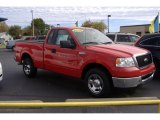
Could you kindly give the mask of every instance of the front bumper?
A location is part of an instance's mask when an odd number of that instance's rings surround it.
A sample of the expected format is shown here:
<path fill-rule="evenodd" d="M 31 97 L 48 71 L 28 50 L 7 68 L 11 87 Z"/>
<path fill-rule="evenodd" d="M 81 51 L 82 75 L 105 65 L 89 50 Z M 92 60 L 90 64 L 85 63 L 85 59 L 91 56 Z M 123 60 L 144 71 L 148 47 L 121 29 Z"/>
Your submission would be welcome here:
<path fill-rule="evenodd" d="M 142 84 L 144 84 L 149 81 L 153 79 L 154 73 L 156 71 L 154 71 L 150 73 L 145 75 L 136 77 L 128 78 L 122 78 L 112 77 L 114 87 L 121 88 L 129 88 L 136 87 Z"/>
<path fill-rule="evenodd" d="M 6 46 L 6 49 L 12 49 L 14 47 L 12 46 Z"/>
<path fill-rule="evenodd" d="M 3 77 L 2 73 L 1 75 L 0 73 L 0 81 L 2 81 Z"/>

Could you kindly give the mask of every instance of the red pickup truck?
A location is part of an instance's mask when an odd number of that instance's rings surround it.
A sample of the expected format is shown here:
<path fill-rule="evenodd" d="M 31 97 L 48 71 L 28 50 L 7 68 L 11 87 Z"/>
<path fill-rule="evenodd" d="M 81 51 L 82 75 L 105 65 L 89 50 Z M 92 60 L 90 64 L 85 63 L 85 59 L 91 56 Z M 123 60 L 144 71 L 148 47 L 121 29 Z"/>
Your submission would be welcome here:
<path fill-rule="evenodd" d="M 110 94 L 113 87 L 124 88 L 135 88 L 141 84 L 152 79 L 155 71 L 155 67 L 152 61 L 152 57 L 150 52 L 146 50 L 132 46 L 122 45 L 118 44 L 114 44 L 109 38 L 99 31 L 92 28 L 73 28 L 61 27 L 57 27 L 50 30 L 44 42 L 42 41 L 22 41 L 16 42 L 15 50 L 15 60 L 23 65 L 23 70 L 25 75 L 30 78 L 35 76 L 37 72 L 37 68 L 43 69 L 66 75 L 72 76 L 78 78 L 82 78 L 86 83 L 88 90 L 90 94 L 96 97 L 106 96 Z"/>

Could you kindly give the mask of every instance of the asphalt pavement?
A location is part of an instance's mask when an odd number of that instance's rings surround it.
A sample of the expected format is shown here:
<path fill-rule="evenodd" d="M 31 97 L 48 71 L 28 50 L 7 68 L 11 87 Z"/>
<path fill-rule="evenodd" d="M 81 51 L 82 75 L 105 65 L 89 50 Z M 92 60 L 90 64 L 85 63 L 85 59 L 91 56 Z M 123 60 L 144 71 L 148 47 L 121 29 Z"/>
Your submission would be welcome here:
<path fill-rule="evenodd" d="M 4 77 L 3 81 L 0 84 L 0 101 L 30 101 L 53 102 L 63 102 L 68 100 L 69 99 L 73 99 L 71 100 L 78 99 L 92 99 L 92 96 L 89 95 L 82 80 L 77 79 L 62 75 L 43 70 L 38 70 L 38 73 L 36 77 L 31 79 L 25 77 L 22 70 L 22 66 L 17 64 L 14 60 L 14 53 L 12 50 L 4 49 L 0 49 L 0 60 L 2 64 L 3 69 Z M 30 108 L 24 109 L 25 108 L 17 109 L 1 108 L 0 111 L 2 113 L 10 112 L 13 113 L 49 113 L 156 113 L 158 109 L 157 105 L 142 105 L 138 106 L 124 106 L 96 107 L 68 107 L 44 108 L 40 108 L 34 109 Z M 139 88 L 134 92 L 128 92 L 128 90 L 116 89 L 114 91 L 110 97 L 104 99 L 118 99 L 120 98 L 125 99 L 137 97 L 153 97 L 160 98 L 160 79 L 155 79 L 153 80 L 147 84 Z M 98 98 L 97 101 L 99 100 Z"/>

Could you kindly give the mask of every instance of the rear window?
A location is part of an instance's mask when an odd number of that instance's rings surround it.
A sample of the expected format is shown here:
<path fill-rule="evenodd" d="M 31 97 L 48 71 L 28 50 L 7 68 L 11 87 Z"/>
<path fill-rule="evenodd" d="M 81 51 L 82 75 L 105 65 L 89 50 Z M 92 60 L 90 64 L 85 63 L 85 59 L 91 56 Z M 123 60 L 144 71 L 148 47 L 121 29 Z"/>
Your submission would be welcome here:
<path fill-rule="evenodd" d="M 135 42 L 140 38 L 138 36 L 134 35 L 129 35 L 130 40 L 131 42 Z"/>
<path fill-rule="evenodd" d="M 117 35 L 117 42 L 136 42 L 139 38 L 139 36 L 133 35 Z"/>
<path fill-rule="evenodd" d="M 131 42 L 128 35 L 117 35 L 117 42 Z"/>

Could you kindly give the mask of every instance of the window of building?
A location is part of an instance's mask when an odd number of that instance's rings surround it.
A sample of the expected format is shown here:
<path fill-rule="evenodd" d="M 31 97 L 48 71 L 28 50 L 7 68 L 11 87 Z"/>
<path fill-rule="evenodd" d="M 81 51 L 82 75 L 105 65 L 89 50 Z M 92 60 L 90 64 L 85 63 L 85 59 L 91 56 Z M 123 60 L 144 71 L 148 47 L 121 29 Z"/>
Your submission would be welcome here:
<path fill-rule="evenodd" d="M 136 32 L 136 35 L 141 36 L 143 34 L 140 32 Z"/>

